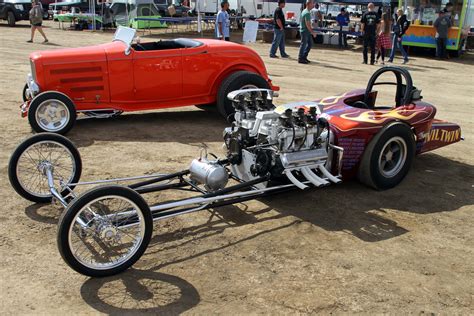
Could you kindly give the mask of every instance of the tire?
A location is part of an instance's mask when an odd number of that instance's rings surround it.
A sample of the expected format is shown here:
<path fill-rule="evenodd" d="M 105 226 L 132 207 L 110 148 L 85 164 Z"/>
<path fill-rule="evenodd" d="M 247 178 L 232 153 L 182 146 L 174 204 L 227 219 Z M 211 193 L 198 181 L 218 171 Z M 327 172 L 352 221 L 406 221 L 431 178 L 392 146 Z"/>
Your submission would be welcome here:
<path fill-rule="evenodd" d="M 7 16 L 7 20 L 8 24 L 10 27 L 14 27 L 16 24 L 16 19 L 14 13 L 12 11 L 8 11 Z"/>
<path fill-rule="evenodd" d="M 230 122 L 233 121 L 233 115 L 235 111 L 233 107 L 232 103 L 227 97 L 228 93 L 236 90 L 243 89 L 246 87 L 250 87 L 266 89 L 270 89 L 268 82 L 258 74 L 246 71 L 238 71 L 228 76 L 221 84 L 218 90 L 217 97 L 217 108 L 220 114 Z"/>
<path fill-rule="evenodd" d="M 406 176 L 411 166 L 415 153 L 415 142 L 413 133 L 409 127 L 405 124 L 399 122 L 390 124 L 385 127 L 377 134 L 374 137 L 366 148 L 362 157 L 358 173 L 358 180 L 364 184 L 377 190 L 384 190 L 392 188 L 399 184 Z"/>
<path fill-rule="evenodd" d="M 26 94 L 27 88 L 28 90 L 28 86 L 29 85 L 25 84 L 22 92 L 22 96 L 23 102 L 25 102 L 29 99 L 28 98 Z"/>
<path fill-rule="evenodd" d="M 66 134 L 73 126 L 76 120 L 77 114 L 73 102 L 64 94 L 56 92 L 43 92 L 37 96 L 31 101 L 28 113 L 28 121 L 35 132 L 51 132 L 61 134 Z M 50 108 L 54 111 L 56 121 L 48 121 L 48 115 L 45 114 Z M 59 111 L 60 118 L 56 115 Z M 54 119 L 50 116 L 51 120 Z"/>
<path fill-rule="evenodd" d="M 52 198 L 52 194 L 45 189 L 41 190 L 41 186 L 30 189 L 23 180 L 24 173 L 19 170 L 23 165 L 23 154 L 28 152 L 29 149 L 33 149 L 37 146 L 48 143 L 49 147 L 55 146 L 69 155 L 71 160 L 72 171 L 66 175 L 67 180 L 66 183 L 75 183 L 79 181 L 82 170 L 82 163 L 80 155 L 77 149 L 72 142 L 63 136 L 52 133 L 40 133 L 32 136 L 24 141 L 16 148 L 11 157 L 8 166 L 8 172 L 9 180 L 12 186 L 17 193 L 24 198 L 33 202 L 40 203 L 44 203 L 51 202 Z M 39 169 L 39 164 L 35 165 L 31 164 L 31 169 L 27 172 L 33 176 L 38 177 L 39 185 L 45 182 L 46 176 Z M 54 162 L 50 162 L 54 168 L 56 167 L 60 170 L 59 164 L 62 163 L 57 156 Z M 64 197 L 71 192 L 66 189 L 59 193 Z M 46 152 L 41 158 L 50 156 Z M 34 157 L 29 156 L 34 163 Z M 75 186 L 68 186 L 72 190 Z"/>
<path fill-rule="evenodd" d="M 104 277 L 114 275 L 126 270 L 134 264 L 144 253 L 151 239 L 153 228 L 153 219 L 148 205 L 145 201 L 138 193 L 131 189 L 123 186 L 115 185 L 110 185 L 94 188 L 88 191 L 71 203 L 61 217 L 59 221 L 57 240 L 58 249 L 63 259 L 73 270 L 84 275 L 92 277 Z M 116 261 L 114 266 L 107 268 L 103 266 L 99 268 L 90 267 L 93 265 L 92 260 L 88 266 L 75 256 L 83 255 L 79 253 L 71 248 L 73 237 L 86 238 L 78 235 L 84 233 L 80 230 L 79 234 L 73 235 L 73 228 L 76 227 L 80 228 L 77 223 L 80 215 L 89 210 L 93 209 L 94 203 L 99 203 L 98 199 L 117 198 L 126 200 L 136 206 L 138 217 L 140 211 L 142 221 L 139 221 L 143 229 L 141 241 L 137 248 L 130 252 L 123 262 Z M 95 228 L 92 232 L 93 235 L 92 240 L 101 245 L 107 245 L 106 237 L 100 236 L 101 232 L 99 231 L 100 225 L 96 224 L 96 215 L 90 222 Z M 116 234 L 120 233 L 120 229 L 109 222 L 109 229 L 115 229 Z M 103 257 L 103 253 L 99 254 L 93 252 L 95 260 L 98 256 Z M 87 243 L 90 252 L 94 244 Z M 117 221 L 124 222 L 121 219 Z M 110 264 L 114 264 L 113 260 Z M 110 216 L 109 219 L 114 217 Z"/>

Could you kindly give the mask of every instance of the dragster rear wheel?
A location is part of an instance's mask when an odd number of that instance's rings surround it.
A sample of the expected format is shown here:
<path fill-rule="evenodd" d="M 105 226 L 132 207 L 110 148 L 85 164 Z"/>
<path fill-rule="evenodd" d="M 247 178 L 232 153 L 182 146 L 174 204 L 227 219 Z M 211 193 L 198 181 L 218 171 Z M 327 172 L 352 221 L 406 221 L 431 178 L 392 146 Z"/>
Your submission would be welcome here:
<path fill-rule="evenodd" d="M 75 183 L 79 181 L 82 170 L 82 164 L 79 152 L 72 142 L 63 136 L 52 133 L 41 133 L 32 136 L 21 143 L 14 151 L 9 161 L 8 170 L 9 179 L 12 186 L 18 194 L 24 198 L 33 202 L 42 203 L 50 202 L 52 199 L 52 194 L 50 190 L 46 173 L 46 169 L 50 168 L 52 171 L 55 187 L 60 188 L 61 184 Z M 64 196 L 70 193 L 68 189 L 64 189 L 60 194 Z M 74 186 L 68 185 L 69 189 L 73 190 Z"/>
<path fill-rule="evenodd" d="M 398 122 L 390 124 L 385 127 L 374 137 L 366 148 L 362 157 L 358 173 L 358 177 L 359 181 L 370 187 L 379 190 L 384 190 L 392 188 L 399 184 L 408 173 L 415 154 L 415 144 L 414 135 L 409 126 L 403 123 Z"/>
<path fill-rule="evenodd" d="M 116 185 L 110 185 L 95 188 L 88 191 L 71 203 L 60 218 L 57 239 L 59 251 L 65 262 L 73 269 L 81 274 L 93 277 L 104 277 L 117 274 L 131 267 L 144 253 L 150 241 L 153 229 L 153 219 L 148 205 L 138 193 L 127 187 Z"/>

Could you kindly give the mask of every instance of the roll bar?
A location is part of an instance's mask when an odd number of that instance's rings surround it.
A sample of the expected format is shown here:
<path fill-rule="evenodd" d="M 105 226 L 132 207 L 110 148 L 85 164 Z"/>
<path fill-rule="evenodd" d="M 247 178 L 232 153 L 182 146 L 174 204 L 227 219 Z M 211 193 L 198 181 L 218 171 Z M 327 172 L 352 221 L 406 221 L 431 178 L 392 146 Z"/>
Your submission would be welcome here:
<path fill-rule="evenodd" d="M 401 67 L 391 66 L 387 66 L 376 70 L 369 80 L 364 96 L 364 102 L 369 105 L 369 98 L 372 91 L 374 85 L 376 85 L 376 80 L 383 74 L 387 72 L 391 72 L 395 74 L 397 87 L 396 94 L 396 107 L 404 105 L 410 104 L 413 99 L 421 99 L 420 95 L 421 91 L 417 90 L 413 85 L 412 77 L 407 69 Z M 379 84 L 394 84 L 392 83 L 384 83 Z M 403 83 L 403 79 L 405 80 L 405 84 Z"/>

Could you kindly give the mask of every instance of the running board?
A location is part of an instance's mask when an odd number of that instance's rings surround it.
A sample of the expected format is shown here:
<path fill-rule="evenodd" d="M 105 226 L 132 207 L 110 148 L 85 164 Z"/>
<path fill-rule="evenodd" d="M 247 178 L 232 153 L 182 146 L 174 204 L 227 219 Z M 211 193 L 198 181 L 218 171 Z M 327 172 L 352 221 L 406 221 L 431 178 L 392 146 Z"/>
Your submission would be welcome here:
<path fill-rule="evenodd" d="M 77 118 L 77 120 L 81 120 L 95 118 L 99 119 L 115 117 L 118 116 L 124 112 L 122 111 L 111 109 L 99 109 L 95 110 L 81 110 L 77 111 L 78 114 L 81 113 L 85 115 Z"/>

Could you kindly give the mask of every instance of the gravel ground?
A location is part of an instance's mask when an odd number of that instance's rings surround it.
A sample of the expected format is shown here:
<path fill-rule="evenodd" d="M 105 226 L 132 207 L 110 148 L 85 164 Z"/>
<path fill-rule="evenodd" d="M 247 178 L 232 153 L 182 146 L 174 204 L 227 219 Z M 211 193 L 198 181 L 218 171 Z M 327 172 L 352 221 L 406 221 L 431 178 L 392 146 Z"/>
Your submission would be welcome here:
<path fill-rule="evenodd" d="M 114 277 L 102 279 L 89 279 L 72 271 L 61 259 L 56 246 L 56 224 L 61 211 L 58 206 L 33 204 L 19 197 L 12 189 L 7 178 L 7 165 L 10 154 L 21 140 L 32 134 L 28 122 L 20 117 L 21 90 L 29 69 L 28 56 L 31 51 L 90 45 L 110 41 L 112 34 L 64 31 L 47 21 L 50 45 L 26 43 L 30 32 L 25 22 L 11 29 L 2 22 L 0 26 L 0 127 L 0 198 L 2 202 L 0 220 L 0 312 L 6 314 L 121 313 L 205 314 L 382 313 L 400 314 L 411 313 L 473 314 L 474 306 L 474 227 L 472 219 L 474 208 L 473 54 L 445 62 L 415 55 L 407 67 L 427 101 L 438 105 L 438 118 L 460 123 L 466 141 L 418 157 L 404 182 L 392 190 L 376 192 L 354 181 L 322 189 L 290 193 L 261 200 L 175 218 L 157 223 L 150 247 L 133 269 Z M 79 147 L 84 165 L 83 180 L 140 174 L 153 171 L 168 172 L 185 168 L 198 153 L 198 145 L 204 141 L 214 152 L 222 154 L 222 131 L 226 124 L 217 115 L 192 107 L 123 115 L 117 119 L 80 121 L 68 135 Z M 257 43 L 251 45 L 263 58 L 275 83 L 282 86 L 278 103 L 314 99 L 365 86 L 376 66 L 361 65 L 361 50 L 339 50 L 318 46 L 310 53 L 311 65 L 299 65 L 294 58 L 286 60 L 268 58 L 269 44 Z M 297 57 L 297 46 L 289 46 L 287 51 L 292 57 Z M 155 195 L 149 198 L 156 201 L 163 197 Z"/>

